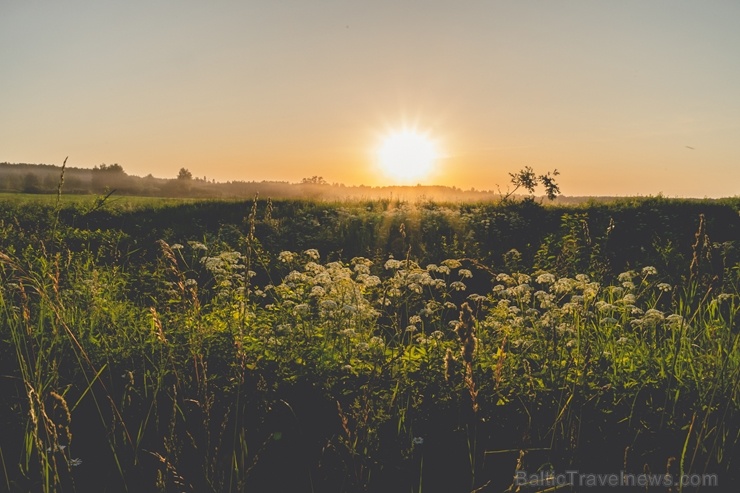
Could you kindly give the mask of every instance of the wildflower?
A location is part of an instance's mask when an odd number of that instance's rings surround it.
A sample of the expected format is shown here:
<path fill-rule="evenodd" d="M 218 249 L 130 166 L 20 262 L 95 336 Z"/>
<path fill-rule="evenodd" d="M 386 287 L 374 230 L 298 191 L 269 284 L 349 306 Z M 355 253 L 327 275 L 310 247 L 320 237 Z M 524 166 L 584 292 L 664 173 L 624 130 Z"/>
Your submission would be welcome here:
<path fill-rule="evenodd" d="M 644 266 L 642 270 L 642 274 L 646 276 L 658 275 L 657 274 L 657 270 L 655 267 L 651 266 Z"/>
<path fill-rule="evenodd" d="M 318 260 L 320 259 L 320 255 L 317 249 L 309 249 L 304 252 L 306 256 L 314 260 Z"/>
<path fill-rule="evenodd" d="M 392 259 L 389 259 L 385 262 L 384 267 L 386 270 L 399 269 L 403 266 L 402 262 L 398 260 L 394 259 L 390 258 Z"/>
<path fill-rule="evenodd" d="M 169 247 L 173 250 L 180 250 L 184 248 L 182 244 L 177 243 L 172 245 Z"/>
<path fill-rule="evenodd" d="M 672 326 L 680 326 L 684 324 L 685 323 L 684 319 L 681 315 L 675 314 L 671 314 L 666 317 L 666 322 Z"/>
<path fill-rule="evenodd" d="M 472 278 L 473 276 L 472 272 L 468 269 L 459 269 L 458 271 L 458 275 L 462 278 Z"/>
<path fill-rule="evenodd" d="M 400 297 L 402 293 L 401 292 L 399 289 L 394 287 L 389 290 L 388 291 L 388 297 L 395 298 L 396 298 Z"/>
<path fill-rule="evenodd" d="M 605 288 L 608 293 L 612 295 L 615 299 L 619 298 L 623 295 L 624 291 L 624 289 L 620 286 L 607 286 L 609 287 Z"/>
<path fill-rule="evenodd" d="M 359 265 L 363 265 L 364 266 L 369 267 L 373 265 L 372 261 L 364 257 L 355 257 L 350 260 L 351 264 L 355 266 Z"/>
<path fill-rule="evenodd" d="M 317 274 L 324 271 L 325 270 L 324 266 L 321 265 L 313 261 L 310 261 L 306 263 L 304 267 L 305 271 L 315 274 Z"/>
<path fill-rule="evenodd" d="M 431 285 L 433 287 L 441 290 L 445 288 L 446 284 L 444 280 L 442 279 L 434 279 Z"/>
<path fill-rule="evenodd" d="M 68 464 L 71 467 L 76 467 L 81 465 L 83 461 L 79 458 L 71 458 L 73 459 L 69 459 Z"/>
<path fill-rule="evenodd" d="M 324 311 L 332 311 L 336 309 L 337 308 L 337 304 L 335 301 L 331 300 L 323 300 L 319 303 L 319 307 Z M 298 310 L 298 308 L 304 306 L 309 306 L 304 304 L 305 305 L 299 305 L 294 309 Z"/>
<path fill-rule="evenodd" d="M 599 312 L 605 313 L 609 313 L 615 311 L 616 307 L 613 305 L 600 300 L 597 304 L 596 306 Z"/>
<path fill-rule="evenodd" d="M 422 321 L 421 317 L 417 315 L 416 315 L 409 317 L 409 321 L 412 325 L 413 324 L 421 323 Z"/>
<path fill-rule="evenodd" d="M 623 272 L 619 274 L 617 278 L 619 282 L 622 282 L 631 281 L 635 276 L 636 275 L 634 271 L 626 271 L 628 272 Z"/>
<path fill-rule="evenodd" d="M 582 274 L 576 274 L 575 278 L 577 281 L 585 283 L 589 282 L 589 277 L 585 274 L 580 273 Z"/>
<path fill-rule="evenodd" d="M 408 285 L 408 289 L 413 292 L 419 294 L 421 294 L 423 291 L 422 287 L 418 284 L 414 283 L 412 283 Z"/>
<path fill-rule="evenodd" d="M 278 260 L 283 263 L 290 263 L 294 261 L 295 257 L 296 254 L 292 252 L 288 251 L 281 251 L 278 256 Z"/>
<path fill-rule="evenodd" d="M 569 313 L 574 314 L 578 312 L 579 308 L 578 304 L 577 304 L 573 302 L 569 302 L 562 305 L 562 309 L 564 313 Z"/>
<path fill-rule="evenodd" d="M 421 437 L 414 437 L 412 441 L 412 444 L 415 446 L 419 446 L 424 444 L 424 439 Z"/>
<path fill-rule="evenodd" d="M 362 279 L 362 283 L 366 286 L 371 287 L 381 284 L 381 281 L 379 277 L 374 275 L 370 275 Z"/>
<path fill-rule="evenodd" d="M 443 261 L 442 260 L 442 265 L 447 267 L 450 269 L 455 269 L 460 268 L 462 264 L 458 260 L 454 259 L 447 259 Z"/>
<path fill-rule="evenodd" d="M 570 325 L 568 324 L 562 323 L 557 326 L 557 331 L 558 335 L 570 334 L 574 334 L 575 333 L 575 329 Z"/>
<path fill-rule="evenodd" d="M 516 279 L 517 283 L 521 285 L 525 285 L 530 282 L 531 282 L 531 278 L 529 275 L 522 273 L 517 273 L 512 276 Z"/>
<path fill-rule="evenodd" d="M 620 301 L 620 303 L 627 305 L 632 305 L 636 302 L 636 298 L 635 295 L 631 294 L 626 294 Z"/>
<path fill-rule="evenodd" d="M 529 285 L 525 283 L 508 289 L 508 293 L 515 297 L 519 300 L 523 302 L 528 303 L 531 298 L 531 289 Z"/>
<path fill-rule="evenodd" d="M 672 286 L 670 284 L 666 283 L 661 283 L 657 284 L 657 286 L 658 289 L 663 292 L 669 292 L 672 290 Z"/>
<path fill-rule="evenodd" d="M 509 275 L 505 273 L 501 273 L 496 276 L 496 281 L 503 282 L 509 284 L 514 284 L 515 282 L 513 278 Z"/>
<path fill-rule="evenodd" d="M 325 289 L 321 286 L 313 286 L 310 293 L 310 296 L 315 297 L 321 297 L 325 295 L 326 293 Z"/>
<path fill-rule="evenodd" d="M 294 308 L 294 314 L 298 316 L 307 316 L 310 312 L 310 308 L 307 304 L 303 303 L 302 304 L 296 305 Z"/>
<path fill-rule="evenodd" d="M 322 272 L 318 272 L 314 278 L 314 282 L 319 284 L 328 285 L 332 284 L 333 282 L 331 275 L 327 272 L 321 271 Z"/>
<path fill-rule="evenodd" d="M 536 282 L 539 284 L 550 284 L 554 283 L 556 279 L 555 276 L 549 273 L 542 273 L 536 278 Z"/>
<path fill-rule="evenodd" d="M 466 285 L 463 283 L 459 281 L 455 281 L 450 284 L 450 288 L 451 288 L 457 291 L 462 291 L 466 289 Z"/>
<path fill-rule="evenodd" d="M 587 284 L 583 291 L 583 297 L 590 300 L 593 299 L 597 296 L 600 287 L 599 283 L 593 282 Z"/>
<path fill-rule="evenodd" d="M 189 241 L 188 243 L 190 247 L 194 250 L 199 250 L 206 251 L 207 249 L 206 245 L 200 242 L 194 241 Z"/>
<path fill-rule="evenodd" d="M 555 293 L 560 295 L 570 293 L 575 286 L 575 281 L 570 278 L 565 277 L 559 279 L 552 285 L 550 289 Z"/>
<path fill-rule="evenodd" d="M 405 332 L 412 333 L 418 330 L 416 326 L 414 325 L 408 325 L 405 330 Z"/>

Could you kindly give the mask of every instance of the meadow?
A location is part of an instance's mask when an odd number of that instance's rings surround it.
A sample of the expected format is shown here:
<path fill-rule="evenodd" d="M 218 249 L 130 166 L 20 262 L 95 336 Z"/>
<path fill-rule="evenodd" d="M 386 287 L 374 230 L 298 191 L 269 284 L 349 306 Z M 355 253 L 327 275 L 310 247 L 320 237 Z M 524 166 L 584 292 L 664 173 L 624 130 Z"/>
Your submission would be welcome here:
<path fill-rule="evenodd" d="M 543 205 L 535 200 L 468 203 L 386 200 L 332 202 L 299 200 L 230 201 L 8 194 L 0 197 L 0 396 L 0 489 L 11 491 L 190 491 L 425 492 L 552 491 L 548 485 L 514 485 L 516 473 L 647 473 L 678 478 L 685 474 L 716 475 L 722 492 L 739 480 L 740 440 L 740 200 L 684 200 L 655 197 L 566 206 Z M 672 491 L 696 491 L 695 485 L 674 485 Z M 561 490 L 588 491 L 575 485 Z"/>

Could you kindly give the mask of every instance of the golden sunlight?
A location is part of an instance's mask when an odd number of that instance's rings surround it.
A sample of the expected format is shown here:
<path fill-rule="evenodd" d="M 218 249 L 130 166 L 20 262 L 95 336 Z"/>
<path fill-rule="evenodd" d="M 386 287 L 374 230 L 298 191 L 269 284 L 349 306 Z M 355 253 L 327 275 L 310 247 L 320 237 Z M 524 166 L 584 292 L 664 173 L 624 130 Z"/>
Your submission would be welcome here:
<path fill-rule="evenodd" d="M 384 174 L 396 183 L 407 184 L 429 177 L 433 170 L 437 160 L 440 156 L 436 143 L 423 133 L 410 129 L 392 132 L 384 138 L 377 150 L 377 163 Z"/>

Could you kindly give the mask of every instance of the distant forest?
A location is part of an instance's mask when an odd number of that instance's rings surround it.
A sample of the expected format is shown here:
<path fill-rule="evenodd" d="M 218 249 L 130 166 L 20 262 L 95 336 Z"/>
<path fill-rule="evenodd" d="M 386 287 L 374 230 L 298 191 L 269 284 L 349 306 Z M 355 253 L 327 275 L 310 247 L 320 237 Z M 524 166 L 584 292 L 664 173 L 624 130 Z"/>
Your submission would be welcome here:
<path fill-rule="evenodd" d="M 91 169 L 85 168 L 66 167 L 64 171 L 63 194 L 106 194 L 112 191 L 119 195 L 189 198 L 249 198 L 258 193 L 264 197 L 338 200 L 347 199 L 370 199 L 387 198 L 407 200 L 427 198 L 437 200 L 491 200 L 498 197 L 498 193 L 487 191 L 463 190 L 456 187 L 436 186 L 393 186 L 389 187 L 349 186 L 342 184 L 331 184 L 319 176 L 306 177 L 299 183 L 275 181 L 238 181 L 216 182 L 205 177 L 194 177 L 189 170 L 182 168 L 176 177 L 171 179 L 155 178 L 152 174 L 142 177 L 127 174 L 120 164 L 102 164 Z M 57 193 L 62 171 L 61 166 L 41 164 L 22 164 L 0 163 L 0 192 L 46 194 Z"/>
<path fill-rule="evenodd" d="M 62 193 L 67 194 L 108 194 L 156 197 L 187 198 L 239 199 L 250 198 L 258 194 L 262 197 L 292 199 L 345 200 L 373 200 L 380 199 L 403 200 L 421 200 L 478 202 L 499 200 L 503 195 L 497 190 L 466 190 L 453 186 L 391 186 L 375 187 L 362 185 L 354 186 L 327 182 L 321 175 L 304 178 L 299 184 L 280 181 L 235 181 L 221 182 L 193 176 L 189 170 L 182 168 L 176 177 L 169 179 L 155 177 L 150 174 L 144 177 L 129 175 L 120 164 L 101 164 L 91 169 L 70 167 L 64 169 Z M 57 194 L 63 167 L 57 165 L 13 163 L 2 162 L 0 166 L 0 193 Z M 554 202 L 563 204 L 584 202 L 587 197 L 568 197 L 560 196 Z M 601 197 L 596 200 L 610 200 L 610 197 Z"/>

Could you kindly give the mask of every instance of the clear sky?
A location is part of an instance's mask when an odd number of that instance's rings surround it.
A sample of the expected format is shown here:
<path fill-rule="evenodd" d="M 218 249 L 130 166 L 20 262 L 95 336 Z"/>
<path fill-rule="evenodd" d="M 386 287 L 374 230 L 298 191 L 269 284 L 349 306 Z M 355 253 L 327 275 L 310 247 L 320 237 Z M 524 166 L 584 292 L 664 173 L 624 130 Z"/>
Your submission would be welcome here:
<path fill-rule="evenodd" d="M 561 188 L 566 195 L 654 195 L 708 197 L 740 195 L 740 4 L 737 0 L 407 1 L 403 0 L 85 1 L 0 0 L 0 161 L 58 164 L 69 154 L 68 165 L 83 167 L 119 162 L 129 174 L 174 177 L 181 167 L 216 180 L 288 180 L 320 175 L 330 182 L 373 185 L 393 184 L 377 167 L 376 156 L 384 135 L 404 127 L 415 128 L 434 141 L 441 155 L 433 172 L 417 182 L 490 190 L 507 182 L 507 173 L 529 165 L 539 172 L 559 168 Z"/>

